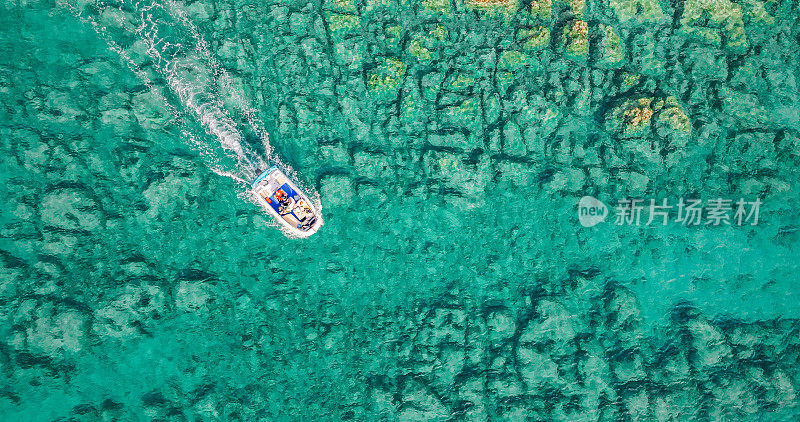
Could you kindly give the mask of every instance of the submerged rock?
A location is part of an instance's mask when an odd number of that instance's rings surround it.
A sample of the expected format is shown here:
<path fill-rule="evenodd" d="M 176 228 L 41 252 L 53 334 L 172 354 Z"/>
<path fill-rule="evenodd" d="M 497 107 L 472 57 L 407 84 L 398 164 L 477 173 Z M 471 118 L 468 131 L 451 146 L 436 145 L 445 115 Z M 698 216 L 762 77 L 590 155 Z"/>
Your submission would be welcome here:
<path fill-rule="evenodd" d="M 52 360 L 53 364 L 65 358 L 70 358 L 85 348 L 89 341 L 87 331 L 91 326 L 91 321 L 83 309 L 39 299 L 28 299 L 21 302 L 17 308 L 14 317 L 16 329 L 10 340 L 10 345 L 20 353 L 31 353 L 37 356 L 43 356 Z"/>
<path fill-rule="evenodd" d="M 102 338 L 129 339 L 135 338 L 152 330 L 155 323 L 166 315 L 166 297 L 158 286 L 148 285 L 138 286 L 126 285 L 119 295 L 103 307 L 95 311 L 93 329 L 96 334 Z M 187 307 L 182 304 L 179 309 Z"/>
<path fill-rule="evenodd" d="M 94 199 L 88 194 L 78 189 L 73 189 L 66 187 L 62 189 L 56 189 L 42 197 L 39 211 L 43 224 L 62 229 L 94 231 L 102 227 L 104 218 L 102 211 Z"/>

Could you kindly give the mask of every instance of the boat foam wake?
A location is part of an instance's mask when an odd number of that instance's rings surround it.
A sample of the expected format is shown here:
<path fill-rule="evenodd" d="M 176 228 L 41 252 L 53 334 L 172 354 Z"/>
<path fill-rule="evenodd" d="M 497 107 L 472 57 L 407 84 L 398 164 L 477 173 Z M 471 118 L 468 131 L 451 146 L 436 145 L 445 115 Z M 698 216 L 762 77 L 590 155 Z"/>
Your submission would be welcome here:
<path fill-rule="evenodd" d="M 190 114 L 203 128 L 206 133 L 198 133 L 189 125 L 183 123 L 182 132 L 197 150 L 214 173 L 246 185 L 264 170 L 272 166 L 278 166 L 304 190 L 321 217 L 321 202 L 318 192 L 302 184 L 292 168 L 280 160 L 271 147 L 265 125 L 256 117 L 257 111 L 250 106 L 243 91 L 233 80 L 211 52 L 196 26 L 191 21 L 178 3 L 171 0 L 162 3 L 124 0 L 110 4 L 100 1 L 86 4 L 80 9 L 76 6 L 68 6 L 76 16 L 91 25 L 112 51 L 116 52 L 156 98 L 166 105 L 179 125 L 183 116 Z M 245 131 L 260 139 L 260 151 L 255 151 L 252 144 L 245 141 Z M 161 88 L 168 88 L 180 102 L 181 109 L 172 105 Z M 248 194 L 248 201 L 259 204 Z M 287 236 L 294 237 L 289 231 L 283 230 Z M 128 45 L 123 44 L 121 39 L 128 40 Z M 223 104 L 223 95 L 228 101 Z M 233 110 L 226 108 L 227 103 Z"/>

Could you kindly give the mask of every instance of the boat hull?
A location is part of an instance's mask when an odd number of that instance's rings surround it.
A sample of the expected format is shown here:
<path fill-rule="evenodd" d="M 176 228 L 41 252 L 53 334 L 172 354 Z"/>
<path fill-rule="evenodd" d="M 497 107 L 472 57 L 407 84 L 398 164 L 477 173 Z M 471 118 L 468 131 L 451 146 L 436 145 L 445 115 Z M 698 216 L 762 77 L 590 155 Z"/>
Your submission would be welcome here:
<path fill-rule="evenodd" d="M 272 167 L 259 175 L 251 184 L 252 192 L 256 199 L 275 219 L 282 227 L 294 237 L 308 238 L 317 231 L 323 222 L 319 211 L 315 209 L 307 196 L 277 167 Z"/>

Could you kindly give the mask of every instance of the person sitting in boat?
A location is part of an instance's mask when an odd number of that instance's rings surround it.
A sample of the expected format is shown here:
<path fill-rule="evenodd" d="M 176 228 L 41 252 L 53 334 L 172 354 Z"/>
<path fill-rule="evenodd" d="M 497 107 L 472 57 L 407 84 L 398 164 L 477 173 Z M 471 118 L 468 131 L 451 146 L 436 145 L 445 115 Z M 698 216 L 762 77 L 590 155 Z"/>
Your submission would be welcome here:
<path fill-rule="evenodd" d="M 313 216 L 313 212 L 304 199 L 300 199 L 297 203 L 293 210 L 293 211 L 297 218 L 301 221 L 305 221 L 309 217 Z"/>
<path fill-rule="evenodd" d="M 287 205 L 289 203 L 289 199 L 287 194 L 281 189 L 278 189 L 274 194 L 275 198 L 279 201 L 279 203 L 283 205 Z"/>
<path fill-rule="evenodd" d="M 288 213 L 290 209 L 291 201 L 289 197 L 282 189 L 278 189 L 274 194 L 275 198 L 279 201 L 279 208 L 278 212 L 283 215 L 283 214 Z"/>

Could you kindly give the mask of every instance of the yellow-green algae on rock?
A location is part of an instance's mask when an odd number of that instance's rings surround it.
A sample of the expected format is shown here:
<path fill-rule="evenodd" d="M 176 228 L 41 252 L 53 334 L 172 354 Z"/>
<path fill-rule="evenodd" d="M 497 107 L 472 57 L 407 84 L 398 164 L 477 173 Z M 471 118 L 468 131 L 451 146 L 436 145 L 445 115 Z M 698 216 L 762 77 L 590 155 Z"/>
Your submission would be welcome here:
<path fill-rule="evenodd" d="M 624 22 L 633 19 L 641 21 L 652 21 L 661 19 L 665 16 L 658 0 L 607 0 L 620 21 Z"/>
<path fill-rule="evenodd" d="M 432 60 L 436 51 L 441 49 L 445 46 L 444 42 L 447 36 L 447 30 L 442 24 L 437 24 L 433 29 L 427 32 L 423 32 L 413 37 L 408 44 L 407 50 L 410 55 L 423 62 Z"/>
<path fill-rule="evenodd" d="M 691 132 L 692 128 L 691 123 L 675 97 L 670 96 L 663 99 L 656 99 L 645 97 L 626 101 L 613 110 L 607 123 L 608 130 L 618 131 L 624 136 L 644 136 L 653 126 L 654 118 L 660 123 L 666 125 L 669 130 L 676 132 Z"/>
<path fill-rule="evenodd" d="M 450 8 L 450 4 L 448 0 L 424 0 L 421 4 L 423 8 L 429 11 L 443 13 L 449 12 Z"/>
<path fill-rule="evenodd" d="M 403 62 L 396 58 L 388 57 L 382 60 L 376 69 L 369 73 L 368 88 L 373 91 L 382 92 L 390 92 L 396 90 L 405 72 L 406 66 Z"/>
<path fill-rule="evenodd" d="M 686 31 L 696 33 L 713 42 L 713 36 L 718 34 L 725 42 L 725 47 L 734 51 L 743 52 L 748 47 L 747 38 L 744 30 L 743 11 L 739 5 L 728 0 L 687 0 L 684 5 L 684 12 L 680 20 L 681 24 L 687 27 Z M 704 22 L 705 17 L 709 18 L 710 26 Z M 721 29 L 710 29 L 717 27 Z"/>
<path fill-rule="evenodd" d="M 329 0 L 324 2 L 324 14 L 329 26 L 332 31 L 351 31 L 356 30 L 359 26 L 360 18 L 356 13 L 356 8 L 353 0 Z"/>
<path fill-rule="evenodd" d="M 599 46 L 601 54 L 599 61 L 599 65 L 607 67 L 617 67 L 624 59 L 624 53 L 623 44 L 620 38 L 612 26 L 600 24 L 599 26 L 600 36 Z"/>
<path fill-rule="evenodd" d="M 567 56 L 580 59 L 585 59 L 589 50 L 589 31 L 587 22 L 578 19 L 573 21 L 569 25 L 564 28 L 562 35 L 562 42 Z"/>
<path fill-rule="evenodd" d="M 519 32 L 519 38 L 524 40 L 523 48 L 527 50 L 533 50 L 545 48 L 549 44 L 550 38 L 550 30 L 544 26 L 540 26 L 532 29 L 521 29 Z"/>
<path fill-rule="evenodd" d="M 510 14 L 516 11 L 519 4 L 519 0 L 464 0 L 466 7 L 472 9 L 505 14 Z"/>
<path fill-rule="evenodd" d="M 552 16 L 552 0 L 532 0 L 531 3 L 530 9 L 532 16 L 541 18 L 546 19 L 550 19 Z"/>

